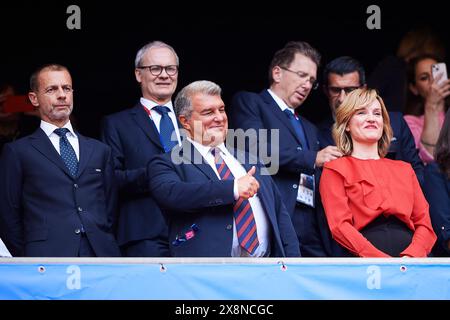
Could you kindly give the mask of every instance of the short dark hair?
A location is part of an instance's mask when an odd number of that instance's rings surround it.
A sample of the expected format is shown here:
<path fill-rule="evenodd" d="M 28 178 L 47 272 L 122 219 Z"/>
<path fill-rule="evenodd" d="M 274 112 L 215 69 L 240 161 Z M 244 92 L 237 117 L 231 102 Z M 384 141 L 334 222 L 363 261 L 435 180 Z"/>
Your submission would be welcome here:
<path fill-rule="evenodd" d="M 358 72 L 359 78 L 360 86 L 366 85 L 366 79 L 365 70 L 361 62 L 349 56 L 342 56 L 337 58 L 336 58 L 328 63 L 325 68 L 323 72 L 323 82 L 325 86 L 328 86 L 328 77 L 330 73 L 334 73 L 342 76 L 346 74 L 352 73 L 356 71 Z"/>
<path fill-rule="evenodd" d="M 442 127 L 440 131 L 439 137 L 436 144 L 435 155 L 436 162 L 439 166 L 442 171 L 447 178 L 450 179 L 450 108 L 446 113 L 445 119 Z"/>
<path fill-rule="evenodd" d="M 295 54 L 301 54 L 309 58 L 319 67 L 320 63 L 321 57 L 320 53 L 307 42 L 299 41 L 292 41 L 287 43 L 284 47 L 276 52 L 270 64 L 269 69 L 269 84 L 271 85 L 274 81 L 272 74 L 272 69 L 277 66 L 288 68 L 295 58 Z"/>
<path fill-rule="evenodd" d="M 66 71 L 70 73 L 67 67 L 63 66 L 64 65 L 57 64 L 51 63 L 53 64 L 46 64 L 42 66 L 41 66 L 34 71 L 30 77 L 30 87 L 31 91 L 36 92 L 37 92 L 39 88 L 38 78 L 41 72 L 46 71 Z"/>

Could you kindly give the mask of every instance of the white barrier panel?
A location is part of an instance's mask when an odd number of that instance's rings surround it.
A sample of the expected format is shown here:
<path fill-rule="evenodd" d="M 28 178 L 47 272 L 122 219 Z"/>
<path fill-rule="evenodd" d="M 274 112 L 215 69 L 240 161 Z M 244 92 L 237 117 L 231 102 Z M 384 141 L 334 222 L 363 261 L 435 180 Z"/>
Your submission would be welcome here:
<path fill-rule="evenodd" d="M 450 259 L 431 258 L 423 259 L 375 259 L 341 258 L 326 259 L 288 258 L 279 259 L 269 258 L 256 259 L 240 258 L 187 259 L 163 258 L 48 258 L 44 259 L 32 258 L 1 258 L 0 263 L 0 299 L 115 299 L 200 300 L 261 300 L 338 299 L 450 299 Z"/>

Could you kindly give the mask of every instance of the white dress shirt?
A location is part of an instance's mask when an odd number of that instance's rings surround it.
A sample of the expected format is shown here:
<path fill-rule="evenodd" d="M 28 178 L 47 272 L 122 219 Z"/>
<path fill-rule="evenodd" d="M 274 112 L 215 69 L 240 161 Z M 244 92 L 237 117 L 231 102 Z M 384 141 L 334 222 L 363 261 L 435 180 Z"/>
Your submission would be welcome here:
<path fill-rule="evenodd" d="M 271 232 L 269 222 L 266 214 L 259 198 L 256 193 L 254 196 L 248 199 L 254 214 L 259 245 L 252 256 L 255 257 L 260 257 L 267 256 L 270 252 L 270 246 Z M 229 151 L 225 147 L 224 142 L 216 147 L 220 150 L 220 154 L 225 163 L 228 167 L 235 178 L 234 187 L 234 192 L 235 200 L 239 199 L 239 195 L 237 187 L 237 179 L 246 175 L 247 173 L 245 169 Z M 211 152 L 212 148 L 209 146 L 205 146 L 189 138 L 187 138 L 199 152 L 214 171 L 219 179 L 221 179 L 215 164 L 214 157 Z M 246 257 L 251 256 L 248 252 L 241 248 L 238 240 L 235 221 L 233 219 L 233 239 L 231 257 Z M 234 214 L 231 211 L 230 214 Z"/>
<path fill-rule="evenodd" d="M 49 138 L 52 144 L 55 148 L 59 155 L 60 153 L 60 138 L 53 130 L 60 128 L 56 126 L 45 121 L 41 120 L 40 127 L 45 133 Z M 68 129 L 70 131 L 66 135 L 68 140 L 75 152 L 78 162 L 80 158 L 79 145 L 79 140 L 72 127 L 69 120 L 63 127 Z"/>
<path fill-rule="evenodd" d="M 268 92 L 272 97 L 275 101 L 278 106 L 283 112 L 287 109 L 294 114 L 297 119 L 297 117 L 294 109 L 289 107 L 284 101 L 275 94 L 272 90 L 268 89 L 267 90 Z"/>
<path fill-rule="evenodd" d="M 160 122 L 162 117 L 160 113 L 155 110 L 154 109 L 155 106 L 160 105 L 150 100 L 141 97 L 140 102 L 146 109 L 150 111 L 151 117 L 158 131 L 159 134 L 160 132 Z M 179 130 L 175 112 L 174 111 L 173 106 L 171 101 L 170 101 L 166 104 L 163 105 L 167 107 L 172 111 L 168 113 L 168 114 L 174 126 L 178 141 L 178 144 L 181 145 L 180 133 Z"/>

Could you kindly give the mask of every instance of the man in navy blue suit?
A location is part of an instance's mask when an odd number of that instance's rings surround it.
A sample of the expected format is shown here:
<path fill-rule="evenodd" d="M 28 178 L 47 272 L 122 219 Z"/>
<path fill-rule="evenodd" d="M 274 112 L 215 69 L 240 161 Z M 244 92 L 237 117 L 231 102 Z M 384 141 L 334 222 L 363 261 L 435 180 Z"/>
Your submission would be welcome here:
<path fill-rule="evenodd" d="M 170 251 L 172 256 L 187 257 L 231 257 L 300 256 L 299 244 L 293 226 L 277 189 L 270 176 L 264 173 L 265 169 L 243 152 L 235 157 L 235 151 L 226 149 L 224 142 L 229 127 L 224 103 L 221 98 L 221 90 L 219 86 L 209 81 L 197 81 L 183 88 L 175 100 L 175 108 L 180 122 L 187 133 L 187 137 L 181 147 L 174 148 L 172 152 L 154 157 L 148 167 L 151 191 L 162 208 L 169 226 Z"/>
<path fill-rule="evenodd" d="M 319 131 L 319 140 L 322 147 L 333 145 L 334 147 L 335 143 L 332 137 L 331 130 L 334 123 L 335 113 L 336 108 L 340 105 L 348 93 L 358 88 L 366 86 L 366 80 L 364 66 L 357 60 L 348 56 L 343 56 L 335 59 L 328 63 L 324 70 L 323 76 L 324 80 L 323 90 L 328 99 L 331 115 L 324 120 L 318 125 Z M 402 160 L 411 164 L 416 173 L 419 182 L 423 184 L 424 167 L 418 155 L 412 134 L 401 112 L 389 112 L 390 120 L 394 135 L 390 145 L 389 151 L 386 157 L 397 160 Z"/>
<path fill-rule="evenodd" d="M 73 92 L 71 75 L 65 66 L 53 64 L 41 67 L 31 76 L 29 97 L 31 102 L 39 111 L 41 119 L 40 128 L 31 135 L 5 145 L 0 162 L 0 235 L 13 256 L 54 257 L 69 257 L 120 256 L 120 251 L 113 234 L 113 230 L 116 216 L 116 195 L 111 150 L 108 146 L 96 140 L 85 137 L 73 130 L 69 117 L 73 108 Z"/>
<path fill-rule="evenodd" d="M 279 158 L 279 170 L 273 177 L 278 187 L 291 218 L 299 239 L 302 256 L 327 256 L 320 233 L 326 225 L 322 226 L 316 216 L 317 189 L 319 172 L 318 168 L 322 167 L 325 162 L 338 158 L 342 155 L 333 145 L 320 150 L 316 127 L 307 120 L 299 115 L 298 109 L 306 100 L 312 89 L 317 87 L 317 71 L 320 61 L 320 53 L 306 42 L 290 42 L 282 49 L 275 53 L 269 68 L 269 76 L 270 88 L 259 93 L 239 92 L 233 98 L 231 112 L 231 117 L 234 129 L 257 130 L 259 147 L 263 143 L 262 128 L 270 131 L 266 141 L 271 161 L 270 166 L 273 166 L 273 159 Z M 272 132 L 279 132 L 279 138 L 272 142 Z M 246 149 L 250 150 L 251 145 L 246 145 Z"/>
<path fill-rule="evenodd" d="M 120 201 L 120 211 L 117 235 L 124 256 L 136 256 L 151 257 L 168 256 L 167 227 L 159 207 L 150 193 L 148 187 L 148 179 L 147 164 L 152 156 L 170 151 L 180 141 L 178 125 L 171 100 L 177 85 L 179 60 L 177 54 L 171 46 L 159 41 L 155 41 L 147 44 L 138 51 L 135 60 L 135 77 L 141 88 L 142 96 L 139 101 L 134 107 L 106 117 L 103 124 L 102 140 L 111 146 L 114 160 L 116 179 L 119 185 Z M 162 194 L 156 196 L 166 196 Z"/>

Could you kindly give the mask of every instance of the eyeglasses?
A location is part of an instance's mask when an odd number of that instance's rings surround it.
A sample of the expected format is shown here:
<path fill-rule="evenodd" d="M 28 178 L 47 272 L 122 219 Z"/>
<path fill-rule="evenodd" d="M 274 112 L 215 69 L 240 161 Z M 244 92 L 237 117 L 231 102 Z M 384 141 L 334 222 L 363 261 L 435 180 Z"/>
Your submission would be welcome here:
<path fill-rule="evenodd" d="M 355 90 L 361 88 L 358 86 L 340 87 L 329 86 L 327 87 L 331 96 L 336 96 L 341 94 L 342 90 L 344 91 L 346 95 Z"/>
<path fill-rule="evenodd" d="M 294 71 L 284 67 L 280 66 L 281 69 L 294 73 L 304 81 L 308 81 L 311 85 L 313 90 L 315 90 L 318 88 L 319 84 L 317 80 L 313 77 L 308 77 L 310 76 L 306 73 L 301 71 Z"/>
<path fill-rule="evenodd" d="M 172 76 L 176 75 L 178 72 L 178 66 L 176 65 L 161 66 L 159 65 L 151 65 L 149 66 L 139 66 L 138 69 L 148 69 L 153 76 L 159 76 L 162 72 L 164 69 L 167 74 L 167 75 Z"/>

